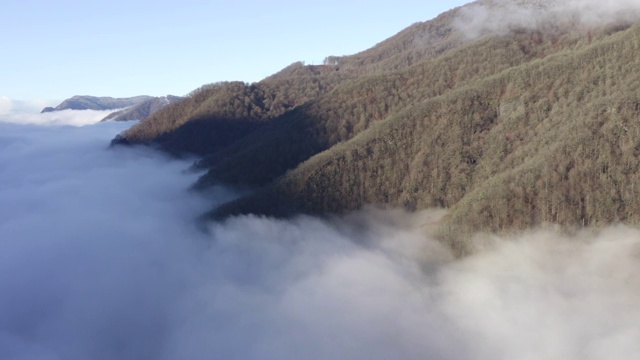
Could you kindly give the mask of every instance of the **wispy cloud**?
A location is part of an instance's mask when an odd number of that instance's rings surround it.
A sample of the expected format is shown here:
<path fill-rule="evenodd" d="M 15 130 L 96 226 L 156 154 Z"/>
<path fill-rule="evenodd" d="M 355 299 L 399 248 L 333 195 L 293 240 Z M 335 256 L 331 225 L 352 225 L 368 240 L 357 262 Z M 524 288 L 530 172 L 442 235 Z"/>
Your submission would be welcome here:
<path fill-rule="evenodd" d="M 517 0 L 513 1 L 500 0 L 496 1 L 479 1 L 461 8 L 459 15 L 454 22 L 455 26 L 469 38 L 475 38 L 487 34 L 503 34 L 514 28 L 527 29 L 533 29 L 542 28 L 550 23 L 560 24 L 567 23 L 582 26 L 601 26 L 620 22 L 631 23 L 640 20 L 640 2 L 633 0 L 612 0 L 608 1 L 590 0 L 570 0 L 566 1 L 546 0 Z"/>
<path fill-rule="evenodd" d="M 0 116 L 3 115 L 7 114 L 12 110 L 13 106 L 13 101 L 8 97 L 4 96 L 0 96 Z"/>

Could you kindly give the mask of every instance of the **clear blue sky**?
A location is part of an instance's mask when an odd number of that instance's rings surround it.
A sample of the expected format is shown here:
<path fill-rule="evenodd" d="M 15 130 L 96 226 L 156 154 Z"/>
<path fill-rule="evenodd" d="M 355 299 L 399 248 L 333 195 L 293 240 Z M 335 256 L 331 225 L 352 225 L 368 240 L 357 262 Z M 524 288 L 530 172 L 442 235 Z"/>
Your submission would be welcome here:
<path fill-rule="evenodd" d="M 0 31 L 2 35 L 0 63 L 0 95 L 19 100 L 48 99 L 63 99 L 77 94 L 120 97 L 144 94 L 153 95 L 183 95 L 205 83 L 227 80 L 257 81 L 296 61 L 319 63 L 328 55 L 348 55 L 367 49 L 415 22 L 428 20 L 447 10 L 463 4 L 470 0 L 438 1 L 412 0 L 388 1 L 368 0 L 343 1 L 333 0 L 311 1 L 277 0 L 273 1 L 191 0 L 153 1 L 131 0 L 96 1 L 86 0 L 2 0 L 0 7 Z"/>

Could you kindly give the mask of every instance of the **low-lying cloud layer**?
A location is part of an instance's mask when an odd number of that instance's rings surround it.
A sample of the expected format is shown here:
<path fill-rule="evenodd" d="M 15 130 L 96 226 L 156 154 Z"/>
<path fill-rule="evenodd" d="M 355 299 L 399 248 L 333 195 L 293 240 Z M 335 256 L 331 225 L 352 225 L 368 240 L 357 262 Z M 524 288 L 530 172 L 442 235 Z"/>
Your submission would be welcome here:
<path fill-rule="evenodd" d="M 15 100 L 5 96 L 0 96 L 0 123 L 4 122 L 20 124 L 55 125 L 55 126 L 66 125 L 80 126 L 93 124 L 97 123 L 115 110 L 107 110 L 103 111 L 91 110 L 66 110 L 43 113 L 39 113 L 44 107 L 53 105 L 55 102 L 44 100 L 36 100 L 28 102 Z"/>
<path fill-rule="evenodd" d="M 0 123 L 0 359 L 525 359 L 636 359 L 640 357 L 640 231 L 623 227 L 568 238 L 549 231 L 538 231 L 512 239 L 494 239 L 476 256 L 454 261 L 445 247 L 425 236 L 425 225 L 441 214 L 430 211 L 414 215 L 370 210 L 337 219 L 298 218 L 288 221 L 246 216 L 211 225 L 209 235 L 198 231 L 192 220 L 215 201 L 185 191 L 197 175 L 183 171 L 189 163 L 171 160 L 143 149 L 106 149 L 109 139 L 128 125 L 114 122 L 82 127 L 47 127 Z M 229 196 L 224 191 L 213 197 Z"/>
<path fill-rule="evenodd" d="M 488 34 L 503 34 L 514 28 L 535 29 L 540 29 L 552 23 L 557 24 L 569 23 L 573 25 L 589 27 L 620 23 L 632 23 L 640 20 L 640 2 L 633 0 L 568 0 L 564 1 L 554 0 L 492 0 L 487 1 L 479 1 L 461 8 L 454 24 L 467 38 L 474 38 Z"/>

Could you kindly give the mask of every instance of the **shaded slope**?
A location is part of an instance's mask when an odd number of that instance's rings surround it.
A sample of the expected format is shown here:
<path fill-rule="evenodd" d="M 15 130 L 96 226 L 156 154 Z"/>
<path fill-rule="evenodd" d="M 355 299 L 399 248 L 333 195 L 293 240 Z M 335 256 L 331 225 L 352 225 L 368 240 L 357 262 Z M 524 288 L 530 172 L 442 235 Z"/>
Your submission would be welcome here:
<path fill-rule="evenodd" d="M 350 78 L 349 74 L 336 72 L 333 66 L 306 66 L 296 63 L 284 70 L 280 76 L 269 78 L 259 83 L 247 84 L 240 82 L 229 82 L 207 85 L 193 92 L 182 101 L 171 105 L 151 116 L 114 139 L 114 143 L 152 143 L 173 154 L 190 153 L 205 155 L 217 151 L 237 141 L 277 117 L 332 90 L 335 85 Z"/>

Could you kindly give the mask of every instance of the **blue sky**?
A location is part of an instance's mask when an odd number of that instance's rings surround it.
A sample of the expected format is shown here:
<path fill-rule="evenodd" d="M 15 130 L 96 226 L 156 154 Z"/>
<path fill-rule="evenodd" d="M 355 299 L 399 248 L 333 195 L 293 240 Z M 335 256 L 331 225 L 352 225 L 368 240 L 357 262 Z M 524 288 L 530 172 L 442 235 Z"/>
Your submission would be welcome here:
<path fill-rule="evenodd" d="M 443 1 L 406 0 L 400 1 L 347 1 L 329 0 L 309 2 L 284 0 L 270 1 L 193 0 L 167 1 L 115 0 L 111 1 L 47 0 L 3 0 L 0 13 L 0 28 L 2 51 L 0 58 L 0 96 L 22 100 L 49 99 L 61 100 L 77 94 L 120 97 L 144 94 L 153 95 L 183 95 L 205 83 L 228 80 L 257 81 L 296 61 L 319 64 L 326 56 L 352 54 L 368 48 L 416 22 L 428 20 L 449 9 L 464 4 L 467 0 Z"/>

